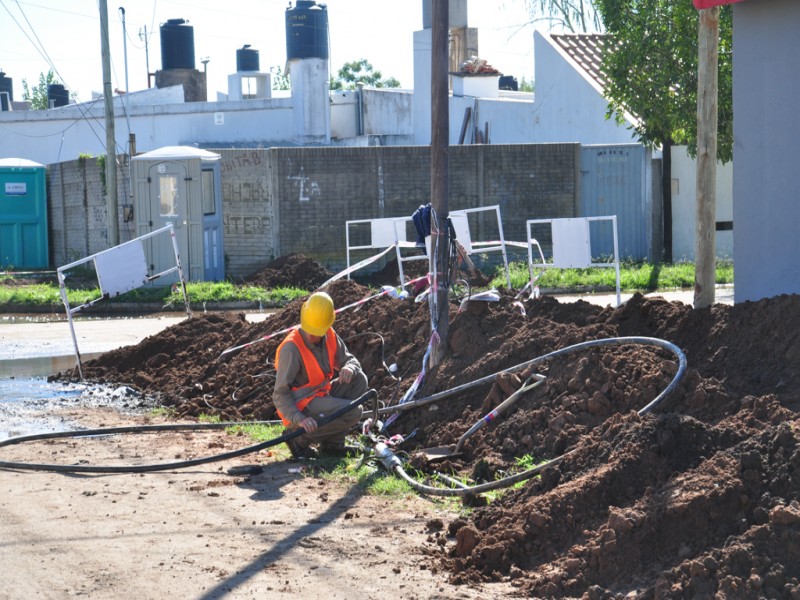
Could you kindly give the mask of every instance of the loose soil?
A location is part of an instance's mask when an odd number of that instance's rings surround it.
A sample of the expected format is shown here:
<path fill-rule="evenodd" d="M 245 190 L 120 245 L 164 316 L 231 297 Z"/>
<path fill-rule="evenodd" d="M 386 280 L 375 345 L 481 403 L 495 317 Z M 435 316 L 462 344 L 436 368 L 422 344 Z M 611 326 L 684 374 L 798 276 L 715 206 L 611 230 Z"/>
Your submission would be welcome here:
<path fill-rule="evenodd" d="M 474 593 L 479 584 L 487 597 L 512 594 L 546 598 L 800 598 L 800 418 L 800 296 L 790 296 L 700 309 L 638 294 L 618 309 L 579 302 L 566 304 L 548 297 L 518 303 L 511 292 L 501 291 L 498 302 L 470 302 L 463 311 L 452 305 L 445 358 L 425 378 L 417 399 L 461 385 L 579 342 L 629 336 L 657 337 L 679 346 L 686 355 L 689 369 L 675 390 L 651 414 L 636 413 L 667 387 L 679 367 L 674 355 L 658 347 L 633 344 L 595 347 L 535 365 L 546 383 L 523 395 L 511 410 L 469 438 L 463 456 L 427 466 L 416 449 L 453 444 L 471 426 L 511 394 L 533 371 L 532 366 L 428 405 L 400 413 L 389 433 L 415 434 L 404 446 L 420 469 L 451 473 L 474 482 L 492 481 L 518 469 L 519 460 L 543 461 L 565 455 L 560 463 L 493 499 L 468 498 L 469 512 L 427 527 L 393 531 L 381 544 L 416 542 L 413 552 L 427 571 L 441 573 L 462 594 Z M 240 315 L 202 315 L 181 323 L 134 346 L 110 352 L 84 365 L 84 375 L 97 382 L 126 383 L 188 419 L 211 413 L 225 420 L 275 418 L 271 392 L 274 352 L 282 337 L 269 335 L 299 322 L 300 299 L 263 323 L 249 323 Z M 359 359 L 384 403 L 400 398 L 420 371 L 431 332 L 428 304 L 382 296 L 338 315 L 334 326 Z M 352 281 L 337 281 L 326 289 L 340 307 L 375 293 Z M 252 342 L 247 348 L 221 356 L 225 349 Z M 399 382 L 386 369 L 397 363 Z M 315 493 L 309 490 L 296 501 L 305 502 Z"/>
<path fill-rule="evenodd" d="M 104 600 L 258 598 L 376 600 L 391 596 L 417 599 L 480 600 L 496 588 L 494 584 L 453 586 L 443 568 L 432 565 L 423 548 L 434 548 L 443 537 L 443 523 L 454 514 L 453 508 L 418 496 L 388 498 L 366 494 L 358 484 L 322 477 L 316 469 L 291 462 L 284 444 L 270 450 L 197 467 L 138 474 L 64 475 L 40 471 L 0 470 L 0 561 L 3 571 L 0 600 L 85 597 Z M 246 436 L 191 431 L 50 441 L 2 448 L 2 459 L 32 463 L 108 465 L 174 462 L 232 451 L 253 444 Z M 115 409 L 73 407 L 58 411 L 59 418 L 90 428 L 165 424 L 163 417 L 122 414 Z M 260 473 L 236 476 L 227 475 L 229 467 L 261 466 Z M 514 589 L 506 583 L 499 593 Z"/>
<path fill-rule="evenodd" d="M 312 259 L 301 254 L 291 254 L 277 258 L 266 266 L 246 278 L 244 282 L 256 286 L 271 289 L 282 287 L 295 287 L 307 290 L 315 290 L 334 275 L 328 271 L 320 264 Z"/>

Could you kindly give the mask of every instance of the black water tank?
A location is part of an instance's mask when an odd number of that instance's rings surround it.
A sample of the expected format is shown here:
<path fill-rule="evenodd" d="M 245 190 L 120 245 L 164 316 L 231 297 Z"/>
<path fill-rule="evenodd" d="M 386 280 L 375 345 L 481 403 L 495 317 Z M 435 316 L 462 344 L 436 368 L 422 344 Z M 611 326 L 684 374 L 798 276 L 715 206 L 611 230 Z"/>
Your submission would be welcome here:
<path fill-rule="evenodd" d="M 0 71 L 0 92 L 7 92 L 9 96 L 9 100 L 13 102 L 13 80 L 6 76 L 4 72 Z"/>
<path fill-rule="evenodd" d="M 504 76 L 499 77 L 499 89 L 502 90 L 514 91 L 518 91 L 518 82 L 515 76 Z"/>
<path fill-rule="evenodd" d="M 241 49 L 237 49 L 236 56 L 237 72 L 248 71 L 259 71 L 259 51 L 251 48 L 250 44 L 245 44 Z"/>
<path fill-rule="evenodd" d="M 50 84 L 47 89 L 48 107 L 59 107 L 69 105 L 69 94 L 65 87 L 61 84 Z"/>
<path fill-rule="evenodd" d="M 188 25 L 188 21 L 181 19 L 170 19 L 165 23 L 161 24 L 160 29 L 162 70 L 179 69 L 195 69 L 194 43 L 193 27 Z"/>
<path fill-rule="evenodd" d="M 328 58 L 328 21 L 327 6 L 323 4 L 318 4 L 313 0 L 297 0 L 295 7 L 286 8 L 286 28 L 287 60 L 309 58 Z"/>

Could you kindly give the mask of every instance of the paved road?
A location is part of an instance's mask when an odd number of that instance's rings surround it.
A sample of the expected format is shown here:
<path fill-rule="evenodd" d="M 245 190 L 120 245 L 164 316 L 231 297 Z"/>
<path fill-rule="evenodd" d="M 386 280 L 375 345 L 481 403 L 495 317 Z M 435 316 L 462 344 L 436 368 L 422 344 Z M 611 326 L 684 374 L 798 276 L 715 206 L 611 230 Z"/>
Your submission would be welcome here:
<path fill-rule="evenodd" d="M 98 318 L 75 320 L 74 325 L 75 334 L 81 355 L 100 353 L 124 346 L 137 344 L 144 339 L 180 322 L 186 318 L 184 314 L 165 313 L 155 316 L 128 318 L 102 319 Z M 66 320 L 54 322 L 15 321 L 0 320 L 0 361 L 53 356 L 74 356 L 74 347 L 69 325 Z M 252 313 L 246 317 L 254 322 L 265 319 L 268 313 Z"/>
<path fill-rule="evenodd" d="M 557 296 L 560 301 L 575 301 L 579 299 L 602 306 L 610 305 L 615 307 L 616 303 L 616 295 L 604 293 L 602 294 L 562 295 Z M 645 295 L 651 297 L 658 296 L 670 301 L 677 301 L 688 305 L 692 305 L 694 301 L 694 290 L 675 290 L 649 293 Z M 733 285 L 717 285 L 715 289 L 715 303 L 732 305 L 734 301 L 734 289 Z M 634 295 L 630 293 L 621 293 L 621 302 L 624 303 Z"/>

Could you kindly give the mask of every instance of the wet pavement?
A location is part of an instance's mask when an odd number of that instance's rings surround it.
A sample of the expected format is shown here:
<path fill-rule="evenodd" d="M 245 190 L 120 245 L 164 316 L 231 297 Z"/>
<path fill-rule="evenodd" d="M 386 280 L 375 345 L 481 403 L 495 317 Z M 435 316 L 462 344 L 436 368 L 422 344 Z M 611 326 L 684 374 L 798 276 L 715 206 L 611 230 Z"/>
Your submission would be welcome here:
<path fill-rule="evenodd" d="M 74 345 L 68 322 L 63 318 L 44 317 L 40 315 L 0 315 L 0 440 L 13 436 L 70 429 L 76 426 L 59 416 L 60 408 L 83 406 L 112 406 L 121 411 L 139 412 L 149 410 L 154 406 L 154 401 L 125 386 L 111 387 L 79 383 L 47 382 L 47 376 L 75 368 L 77 364 Z M 187 316 L 182 313 L 164 313 L 145 317 L 77 319 L 74 323 L 75 334 L 82 361 L 88 360 L 113 349 L 138 343 L 144 339 L 184 320 Z M 246 315 L 249 320 L 255 322 L 265 319 L 270 313 L 265 311 Z"/>

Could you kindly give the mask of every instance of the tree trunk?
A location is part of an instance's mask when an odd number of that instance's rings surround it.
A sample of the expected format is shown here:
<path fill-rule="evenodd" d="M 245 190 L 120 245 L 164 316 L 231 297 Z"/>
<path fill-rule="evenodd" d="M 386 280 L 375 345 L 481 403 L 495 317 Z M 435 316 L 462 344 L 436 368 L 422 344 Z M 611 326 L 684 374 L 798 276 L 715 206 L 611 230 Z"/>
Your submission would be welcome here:
<path fill-rule="evenodd" d="M 664 254 L 663 259 L 665 263 L 669 264 L 673 262 L 672 249 L 672 212 L 671 157 L 672 140 L 669 139 L 663 143 L 662 150 L 662 189 L 663 211 L 663 234 Z"/>
<path fill-rule="evenodd" d="M 715 297 L 716 244 L 715 235 L 717 142 L 718 51 L 719 36 L 719 7 L 699 10 L 697 121 L 696 219 L 694 308 L 705 308 L 714 303 Z"/>

